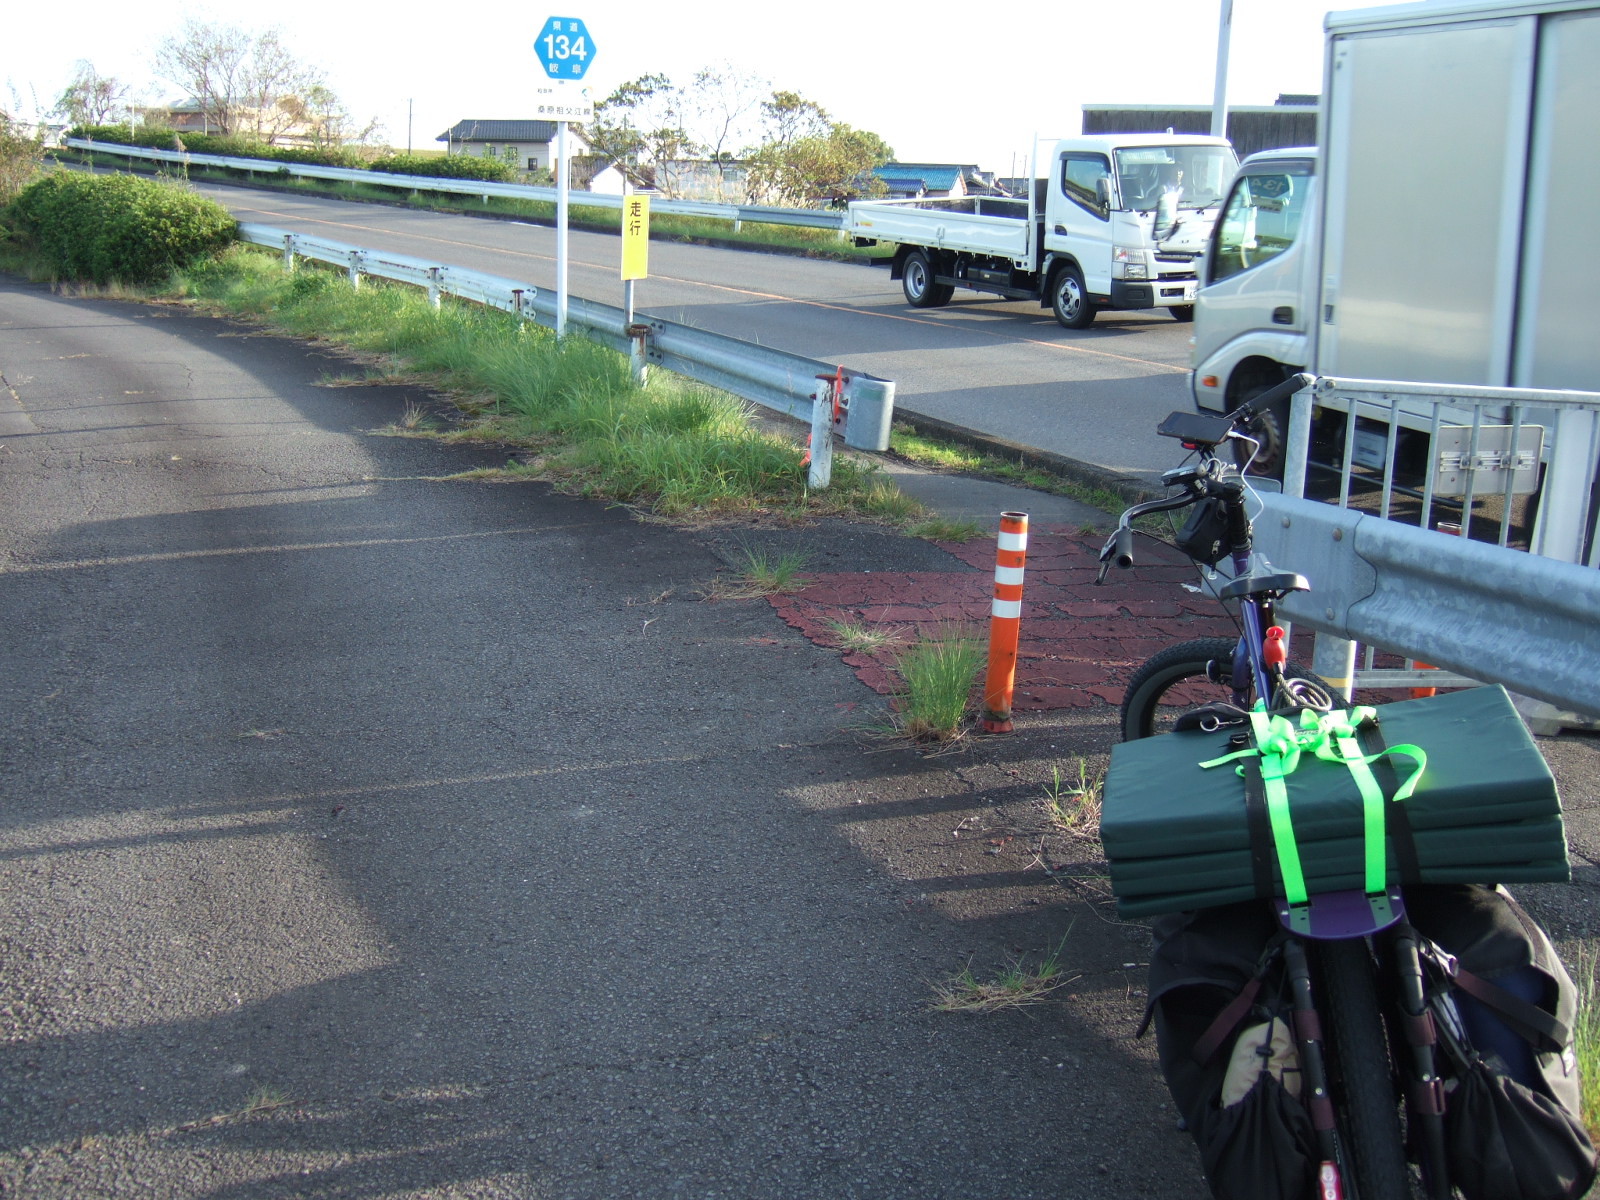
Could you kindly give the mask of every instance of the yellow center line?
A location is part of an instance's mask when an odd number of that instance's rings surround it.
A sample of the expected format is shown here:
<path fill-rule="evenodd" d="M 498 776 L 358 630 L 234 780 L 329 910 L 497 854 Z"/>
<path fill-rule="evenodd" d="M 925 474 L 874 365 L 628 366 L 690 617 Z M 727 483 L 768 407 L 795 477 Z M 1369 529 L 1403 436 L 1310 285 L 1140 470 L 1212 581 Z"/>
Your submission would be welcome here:
<path fill-rule="evenodd" d="M 838 312 L 857 317 L 865 316 L 944 329 L 952 328 L 952 322 L 886 312 L 842 304 L 803 299 L 746 288 L 666 275 L 655 275 L 656 279 L 688 286 L 700 287 L 749 298 L 797 304 L 821 310 Z M 409 237 L 432 243 L 547 262 L 555 261 L 552 255 L 514 249 L 504 249 L 432 235 L 265 210 L 254 210 L 264 216 L 308 222 L 367 233 L 377 232 Z M 1019 343 L 1049 350 L 1107 359 L 1161 371 L 1186 374 L 1187 368 L 1129 355 L 1001 332 L 962 324 L 961 332 L 977 334 L 1000 342 Z M 595 270 L 609 270 L 613 264 L 600 264 L 573 259 L 572 264 Z"/>

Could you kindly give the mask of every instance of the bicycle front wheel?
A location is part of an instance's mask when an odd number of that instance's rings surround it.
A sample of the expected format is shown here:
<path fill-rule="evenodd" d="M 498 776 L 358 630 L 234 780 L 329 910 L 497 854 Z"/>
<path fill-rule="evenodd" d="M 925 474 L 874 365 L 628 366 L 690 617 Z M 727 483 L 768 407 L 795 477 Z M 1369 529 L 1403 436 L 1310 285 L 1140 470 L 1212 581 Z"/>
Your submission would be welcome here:
<path fill-rule="evenodd" d="M 1206 703 L 1232 700 L 1230 680 L 1236 640 L 1227 638 L 1199 638 L 1166 648 L 1142 664 L 1130 679 L 1121 709 L 1121 733 L 1123 740 L 1132 740 L 1170 731 L 1178 715 Z M 1293 662 L 1284 666 L 1287 678 L 1309 680 L 1333 695 L 1327 684 L 1313 673 Z M 1254 701 L 1253 690 L 1247 701 Z"/>
<path fill-rule="evenodd" d="M 1317 1010 L 1324 1017 L 1326 1063 L 1335 1105 L 1341 1171 L 1346 1196 L 1361 1200 L 1411 1200 L 1412 1195 L 1396 1088 L 1375 973 L 1375 965 L 1364 939 L 1316 942 L 1321 969 Z"/>

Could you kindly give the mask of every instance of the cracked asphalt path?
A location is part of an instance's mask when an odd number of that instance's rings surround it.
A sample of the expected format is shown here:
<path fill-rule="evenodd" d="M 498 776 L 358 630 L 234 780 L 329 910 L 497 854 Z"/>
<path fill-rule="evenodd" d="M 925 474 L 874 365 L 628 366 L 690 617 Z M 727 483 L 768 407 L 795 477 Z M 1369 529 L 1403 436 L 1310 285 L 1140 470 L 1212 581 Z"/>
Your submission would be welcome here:
<path fill-rule="evenodd" d="M 1188 1142 L 1175 1128 L 1147 1046 L 1131 1042 L 1145 933 L 1108 918 L 1089 855 L 1073 885 L 1070 846 L 1039 819 L 1040 779 L 1109 743 L 1105 712 L 1054 722 L 941 759 L 873 744 L 846 727 L 879 700 L 831 650 L 811 644 L 761 601 L 704 603 L 697 592 L 725 563 L 731 534 L 678 532 L 538 486 L 443 481 L 504 455 L 371 434 L 424 397 L 399 387 L 325 387 L 353 369 L 333 356 L 174 308 L 78 300 L 12 281 L 0 283 L 0 607 L 6 626 L 0 860 L 0 1193 L 25 1197 L 1175 1197 L 1203 1195 Z M 1055 947 L 1070 981 L 1046 1006 L 984 1018 L 931 1011 L 932 984 L 969 965 L 980 974 Z M 806 533 L 839 570 L 939 571 L 952 561 L 936 546 L 832 522 Z"/>

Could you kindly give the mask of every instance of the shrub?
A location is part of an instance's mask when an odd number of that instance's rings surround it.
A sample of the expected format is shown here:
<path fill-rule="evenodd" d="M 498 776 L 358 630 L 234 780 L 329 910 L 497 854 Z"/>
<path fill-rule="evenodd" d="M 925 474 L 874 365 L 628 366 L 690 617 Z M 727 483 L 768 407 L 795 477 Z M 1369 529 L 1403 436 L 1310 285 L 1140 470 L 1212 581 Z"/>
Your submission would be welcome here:
<path fill-rule="evenodd" d="M 0 110 L 0 204 L 4 204 L 22 191 L 38 172 L 43 158 L 43 144 L 41 135 L 29 136 L 4 113 Z"/>
<path fill-rule="evenodd" d="M 98 176 L 59 171 L 24 190 L 7 210 L 11 220 L 63 277 L 105 284 L 114 280 L 132 284 L 157 283 L 175 269 L 191 265 L 223 249 L 236 238 L 237 223 L 227 209 L 174 183 L 125 175 Z"/>
<path fill-rule="evenodd" d="M 500 160 L 460 154 L 454 154 L 441 157 L 395 154 L 376 159 L 371 165 L 372 170 L 390 173 L 496 182 L 514 182 L 518 174 L 514 168 Z"/>

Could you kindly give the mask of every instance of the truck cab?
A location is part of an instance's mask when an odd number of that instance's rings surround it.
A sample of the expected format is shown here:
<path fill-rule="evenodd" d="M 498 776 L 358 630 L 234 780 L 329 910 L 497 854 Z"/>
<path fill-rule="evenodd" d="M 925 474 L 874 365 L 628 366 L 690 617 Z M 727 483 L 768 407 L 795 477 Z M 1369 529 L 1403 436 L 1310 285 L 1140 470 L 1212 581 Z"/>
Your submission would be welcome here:
<path fill-rule="evenodd" d="M 1305 298 L 1315 294 L 1310 275 L 1316 268 L 1317 151 L 1312 147 L 1259 152 L 1244 159 L 1221 208 L 1203 263 L 1198 319 L 1195 326 L 1191 388 L 1196 407 L 1201 411 L 1228 412 L 1309 364 L 1312 314 Z M 1256 468 L 1271 474 L 1281 467 L 1288 408 L 1286 402 L 1258 418 L 1256 432 L 1263 441 Z"/>
<path fill-rule="evenodd" d="M 1130 310 L 1165 307 L 1179 320 L 1191 319 L 1197 282 L 1196 265 L 1204 253 L 1212 221 L 1238 162 L 1226 139 L 1153 134 L 1067 139 L 1056 145 L 1043 216 L 1044 274 L 1054 282 L 1048 293 L 1059 318 L 1071 313 L 1080 299 L 1094 308 Z"/>

